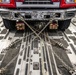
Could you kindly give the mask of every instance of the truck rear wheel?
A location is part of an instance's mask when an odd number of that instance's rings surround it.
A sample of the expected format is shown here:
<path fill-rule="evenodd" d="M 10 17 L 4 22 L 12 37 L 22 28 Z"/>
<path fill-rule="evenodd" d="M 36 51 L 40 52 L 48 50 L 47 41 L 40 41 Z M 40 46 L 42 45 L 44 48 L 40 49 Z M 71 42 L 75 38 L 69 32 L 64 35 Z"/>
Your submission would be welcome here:
<path fill-rule="evenodd" d="M 14 30 L 16 27 L 15 28 L 16 22 L 17 21 L 6 20 L 8 19 L 3 19 L 4 26 L 8 29 L 10 30 Z"/>
<path fill-rule="evenodd" d="M 66 31 L 64 30 L 67 29 L 69 27 L 71 20 L 72 19 L 67 19 L 69 20 L 58 21 L 58 25 L 59 25 L 58 29 L 62 31 Z"/>

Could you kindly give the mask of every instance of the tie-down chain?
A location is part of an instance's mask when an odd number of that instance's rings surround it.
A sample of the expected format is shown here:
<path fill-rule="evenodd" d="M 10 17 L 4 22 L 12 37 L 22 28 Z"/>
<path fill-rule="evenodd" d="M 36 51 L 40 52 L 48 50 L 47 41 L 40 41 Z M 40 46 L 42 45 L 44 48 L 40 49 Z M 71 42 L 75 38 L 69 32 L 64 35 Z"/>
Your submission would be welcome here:
<path fill-rule="evenodd" d="M 46 42 L 39 36 L 45 29 L 52 21 L 52 19 L 49 21 L 39 33 L 35 32 L 37 31 L 33 29 L 25 20 L 21 15 L 20 18 L 32 31 L 33 31 L 37 37 L 35 38 L 39 37 L 40 41 L 41 39 L 46 45 Z M 61 61 L 63 65 L 70 73 L 70 74 L 74 75 L 75 73 L 74 69 L 67 65 L 57 54 L 53 51 L 54 55 Z M 60 43 L 56 42 L 54 41 L 56 40 L 52 40 L 59 46 L 60 46 Z M 64 46 L 61 45 L 62 48 L 66 50 L 64 47 Z M 51 43 L 50 44 L 51 46 Z"/>
<path fill-rule="evenodd" d="M 52 19 L 48 22 L 42 30 L 38 33 L 27 23 L 23 17 L 19 15 L 19 18 L 31 29 L 36 36 L 34 39 L 38 38 L 37 37 L 41 40 L 46 44 L 44 40 L 39 36 L 45 29 L 52 21 Z M 66 67 L 64 68 L 68 69 L 71 74 L 74 75 L 74 73 L 75 73 L 73 69 L 68 66 L 60 57 L 59 59 L 59 57 L 54 51 L 54 55 L 61 61 L 62 61 L 62 64 Z M 15 60 L 22 51 L 16 56 L 15 56 L 14 60 L 13 58 L 11 62 L 8 63 L 10 64 L 5 67 L 0 69 L 1 74 L 5 71 L 8 66 Z M 54 43 L 56 43 L 60 46 L 57 42 Z M 43 59 L 41 60 L 43 61 Z M 43 64 L 43 62 L 41 63 Z M 42 69 L 45 67 L 42 65 L 44 67 Z M 43 74 L 44 74 L 44 73 L 43 72 Z"/>

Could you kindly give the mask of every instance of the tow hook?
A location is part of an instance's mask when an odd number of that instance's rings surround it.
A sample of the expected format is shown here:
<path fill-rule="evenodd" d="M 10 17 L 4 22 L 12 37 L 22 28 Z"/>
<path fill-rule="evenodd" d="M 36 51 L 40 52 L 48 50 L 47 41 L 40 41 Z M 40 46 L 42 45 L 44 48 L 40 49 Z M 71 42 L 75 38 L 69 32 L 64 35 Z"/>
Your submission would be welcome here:
<path fill-rule="evenodd" d="M 16 22 L 16 26 L 17 30 L 25 30 L 25 24 L 22 22 Z"/>
<path fill-rule="evenodd" d="M 49 25 L 49 29 L 58 29 L 58 24 L 56 20 L 53 20 L 51 24 Z"/>

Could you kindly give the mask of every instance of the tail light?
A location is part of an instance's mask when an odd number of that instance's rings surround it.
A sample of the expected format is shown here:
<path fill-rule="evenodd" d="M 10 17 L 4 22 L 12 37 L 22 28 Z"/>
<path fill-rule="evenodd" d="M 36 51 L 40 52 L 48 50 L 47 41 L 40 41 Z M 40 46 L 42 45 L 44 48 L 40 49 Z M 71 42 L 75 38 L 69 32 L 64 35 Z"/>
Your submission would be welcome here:
<path fill-rule="evenodd" d="M 52 0 L 52 2 L 59 2 L 59 0 Z"/>
<path fill-rule="evenodd" d="M 10 3 L 10 0 L 0 0 L 0 3 Z"/>
<path fill-rule="evenodd" d="M 76 0 L 62 0 L 60 4 L 60 8 L 72 8 L 76 7 Z"/>

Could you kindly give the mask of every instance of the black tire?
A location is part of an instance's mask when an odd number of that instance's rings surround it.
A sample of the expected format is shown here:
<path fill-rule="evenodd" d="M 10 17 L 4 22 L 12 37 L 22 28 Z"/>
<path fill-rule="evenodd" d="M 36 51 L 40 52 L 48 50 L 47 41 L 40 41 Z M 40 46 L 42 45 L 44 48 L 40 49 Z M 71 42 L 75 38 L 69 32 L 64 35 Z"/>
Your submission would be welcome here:
<path fill-rule="evenodd" d="M 59 21 L 58 20 L 58 25 L 59 25 L 58 29 L 62 31 L 66 31 L 64 30 L 67 29 L 69 27 L 71 20 L 72 19 L 67 19 L 69 20 L 65 20 L 61 21 L 63 20 Z"/>
<path fill-rule="evenodd" d="M 5 19 L 3 19 L 4 26 L 8 29 L 10 30 L 14 30 L 16 27 L 15 28 L 16 22 L 16 21 L 9 20 Z"/>

